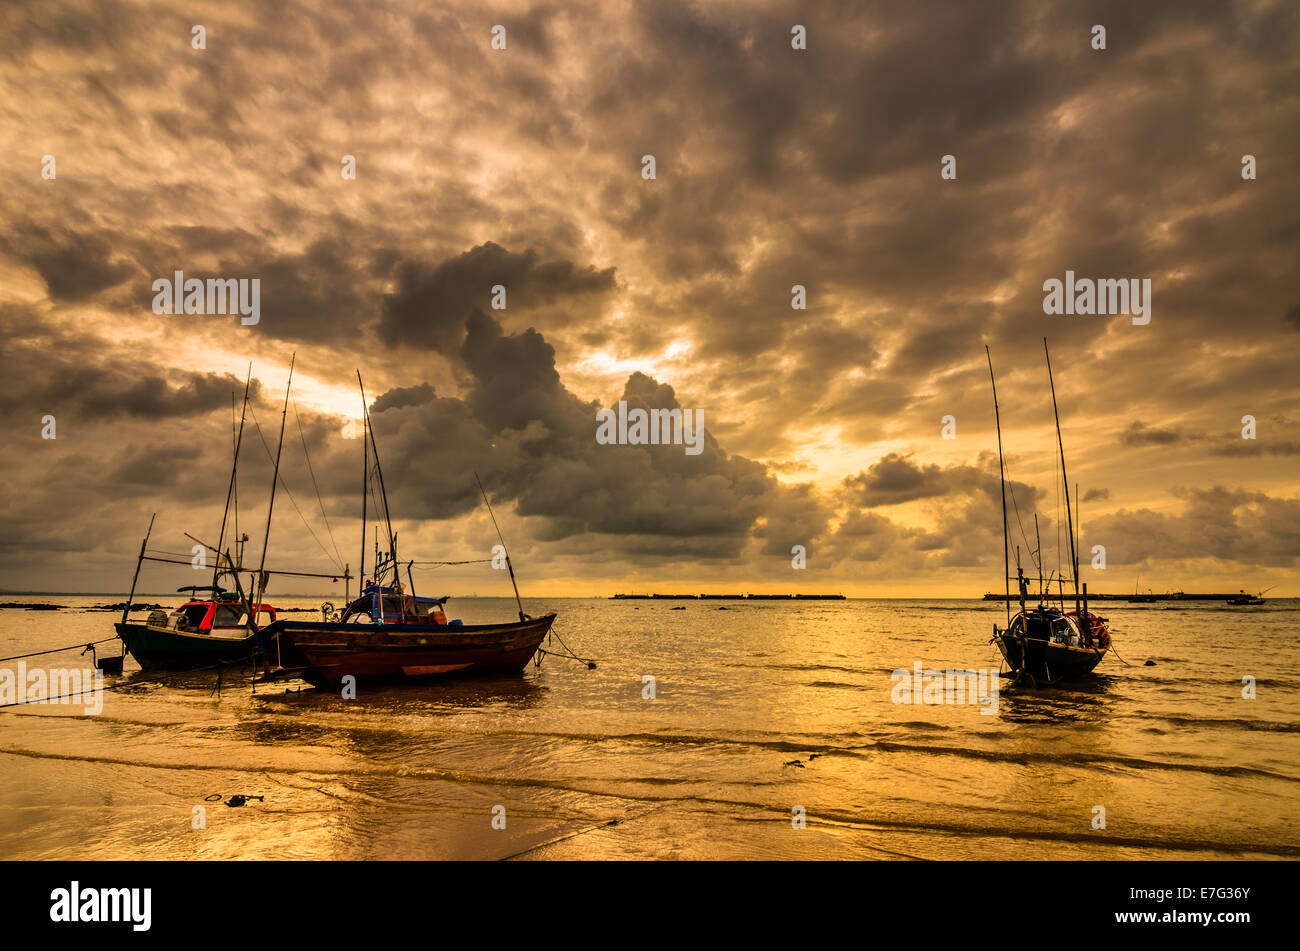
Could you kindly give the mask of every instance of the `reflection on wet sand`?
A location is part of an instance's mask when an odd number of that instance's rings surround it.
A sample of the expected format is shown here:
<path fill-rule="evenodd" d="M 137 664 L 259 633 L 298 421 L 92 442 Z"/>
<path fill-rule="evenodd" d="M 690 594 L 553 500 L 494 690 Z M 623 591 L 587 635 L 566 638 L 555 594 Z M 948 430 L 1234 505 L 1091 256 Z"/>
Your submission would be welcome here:
<path fill-rule="evenodd" d="M 558 605 L 575 640 L 602 661 L 596 671 L 548 660 L 517 675 L 359 687 L 355 700 L 296 683 L 254 684 L 254 671 L 194 672 L 161 680 L 130 668 L 97 717 L 49 706 L 0 716 L 0 854 L 5 857 L 178 858 L 965 858 L 1299 856 L 1300 685 L 1284 673 L 1296 667 L 1295 639 L 1277 635 L 1281 610 L 1261 619 L 1234 615 L 1216 647 L 1176 640 L 1189 612 L 1113 612 L 1124 624 L 1123 651 L 1134 666 L 1107 665 L 1085 680 L 1048 688 L 1016 688 L 1003 679 L 995 715 L 972 703 L 897 703 L 891 696 L 891 670 L 987 668 L 989 608 L 970 602 L 857 602 L 747 605 L 734 611 L 576 600 Z M 1251 702 L 1223 669 L 1278 671 Z M 90 634 L 63 630 L 69 618 L 40 618 L 47 646 Z M 264 796 L 240 806 L 224 805 L 234 795 Z M 1096 806 L 1105 807 L 1107 827 L 1092 826 Z M 807 826 L 792 828 L 794 807 L 805 810 Z"/>

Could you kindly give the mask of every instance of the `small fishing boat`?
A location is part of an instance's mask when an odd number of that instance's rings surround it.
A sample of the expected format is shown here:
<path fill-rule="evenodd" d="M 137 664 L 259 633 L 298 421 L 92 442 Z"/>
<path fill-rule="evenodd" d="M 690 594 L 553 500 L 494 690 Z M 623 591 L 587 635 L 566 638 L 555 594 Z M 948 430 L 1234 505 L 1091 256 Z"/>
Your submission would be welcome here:
<path fill-rule="evenodd" d="M 534 618 L 524 612 L 510 558 L 482 483 L 477 485 L 497 533 L 516 599 L 519 620 L 490 624 L 466 625 L 458 620 L 448 620 L 443 610 L 448 597 L 418 597 L 411 569 L 415 560 L 405 562 L 406 579 L 404 584 L 378 452 L 359 372 L 363 412 L 362 556 L 360 577 L 365 578 L 365 533 L 368 500 L 374 487 L 378 507 L 372 582 L 363 584 L 360 596 L 337 613 L 330 604 L 322 605 L 322 621 L 277 620 L 258 632 L 268 661 L 274 661 L 277 670 L 267 670 L 267 677 L 297 676 L 318 687 L 334 687 L 350 676 L 359 681 L 384 682 L 522 670 L 535 655 L 555 620 L 555 611 Z M 385 529 L 386 551 L 379 547 L 379 527 Z M 423 562 L 427 564 L 468 564 L 476 562 Z"/>
<path fill-rule="evenodd" d="M 200 567 L 194 561 L 177 558 L 168 553 L 151 553 L 147 546 L 155 523 L 152 517 L 141 545 L 135 572 L 116 632 L 124 648 L 144 670 L 183 670 L 214 666 L 258 657 L 258 630 L 277 621 L 278 611 L 263 600 L 267 579 L 276 573 L 321 578 L 351 578 L 347 567 L 337 576 L 296 571 L 277 571 L 265 568 L 266 548 L 279 473 L 280 453 L 277 449 L 267 528 L 258 574 L 261 592 L 253 596 L 254 579 L 250 577 L 247 593 L 240 581 L 247 535 L 238 533 L 237 472 L 249 402 L 252 369 L 250 364 L 240 421 L 234 444 L 234 457 L 217 545 L 207 545 L 186 533 L 197 544 L 195 550 L 216 556 L 210 585 L 181 586 L 177 592 L 190 592 L 191 599 L 172 611 L 153 610 L 144 624 L 130 622 L 129 615 L 142 565 L 145 561 Z M 280 434 L 282 448 L 293 370 L 291 361 Z M 225 540 L 232 509 L 234 514 L 233 552 Z M 219 583 L 226 578 L 234 583 L 233 592 Z"/>
<path fill-rule="evenodd" d="M 1024 608 L 1015 615 L 1005 630 L 995 629 L 994 640 L 1008 667 L 1016 677 L 1036 685 L 1051 685 L 1093 672 L 1111 645 L 1106 619 L 1089 612 L 1084 613 L 1082 623 L 1078 614 L 1041 603 L 1032 608 Z"/>
<path fill-rule="evenodd" d="M 171 670 L 190 669 L 253 657 L 255 645 L 244 603 L 240 596 L 217 586 L 200 587 L 190 586 L 178 590 L 191 592 L 191 599 L 170 612 L 155 609 L 144 624 L 120 622 L 114 626 L 125 648 L 145 670 Z M 269 604 L 259 603 L 254 625 L 270 624 L 276 620 L 277 610 Z M 200 599 L 196 596 L 202 589 L 212 592 L 208 599 Z"/>
<path fill-rule="evenodd" d="M 371 585 L 339 615 L 319 622 L 280 619 L 267 627 L 263 634 L 279 641 L 278 659 L 284 669 L 319 687 L 336 687 L 348 675 L 368 681 L 390 682 L 458 674 L 518 672 L 528 664 L 549 632 L 556 615 L 553 611 L 536 618 L 522 615 L 519 621 L 469 626 L 456 619 L 448 620 L 442 609 L 448 599 L 411 597 L 392 587 Z"/>
<path fill-rule="evenodd" d="M 1257 595 L 1248 594 L 1244 590 L 1240 590 L 1238 595 L 1226 599 L 1225 603 L 1231 606 L 1258 606 L 1266 603 L 1264 596 L 1270 588 Z"/>
<path fill-rule="evenodd" d="M 1061 432 L 1047 343 L 1044 338 L 1044 346 L 1055 417 L 1069 539 L 1074 609 L 1068 611 L 1065 578 L 1058 576 L 1058 596 L 1054 599 L 1050 595 L 1051 583 L 1043 578 L 1041 541 L 1037 541 L 1038 550 L 1032 553 L 1039 569 L 1038 604 L 1029 607 L 1028 580 L 1021 569 L 1019 545 L 1016 553 L 1019 612 L 1011 614 L 1009 534 L 1006 467 L 1001 438 L 1000 415 L 990 354 L 986 346 L 992 385 L 998 438 L 1004 542 L 1004 573 L 1006 580 L 1007 625 L 1003 627 L 994 624 L 992 637 L 1015 680 L 1032 686 L 1051 685 L 1092 673 L 1112 646 L 1107 620 L 1087 610 L 1087 583 L 1080 585 L 1078 550 L 1075 528 L 1077 520 L 1071 506 Z"/>
<path fill-rule="evenodd" d="M 260 659 L 265 678 L 297 676 L 317 686 L 337 685 L 348 675 L 370 681 L 522 670 L 537 653 L 556 617 L 554 611 L 535 618 L 524 613 L 512 565 L 498 526 L 497 533 L 516 598 L 518 621 L 473 625 L 447 619 L 443 610 L 448 598 L 416 597 L 411 561 L 400 563 L 378 453 L 362 386 L 364 478 L 362 488 L 362 557 L 359 578 L 366 578 L 365 536 L 368 498 L 376 488 L 388 547 L 381 551 L 376 527 L 373 582 L 365 582 L 357 599 L 349 600 L 342 613 L 325 603 L 320 622 L 286 619 L 264 599 L 272 575 L 351 580 L 349 565 L 332 574 L 267 569 L 266 562 L 293 371 L 291 361 L 260 562 L 245 588 L 240 581 L 247 535 L 238 535 L 236 504 L 235 552 L 223 547 L 235 486 L 244 422 L 242 416 L 235 442 L 235 461 L 216 547 L 189 538 L 217 557 L 211 585 L 182 587 L 192 598 L 171 612 L 154 611 L 143 625 L 127 621 L 143 561 L 193 566 L 192 562 L 147 551 L 153 519 L 142 543 L 135 573 L 117 631 L 125 649 L 146 669 L 191 669 L 249 658 Z M 459 562 L 420 562 L 424 565 L 476 564 L 493 558 Z M 478 487 L 496 528 L 492 507 L 480 482 Z M 235 591 L 220 587 L 219 580 L 232 579 Z M 249 385 L 246 381 L 244 406 L 247 413 Z"/>
<path fill-rule="evenodd" d="M 1152 603 L 1156 603 L 1158 599 L 1150 589 L 1145 594 L 1139 593 L 1138 582 L 1135 580 L 1135 590 L 1133 595 L 1127 598 L 1128 603 L 1138 603 L 1143 604 Z"/>

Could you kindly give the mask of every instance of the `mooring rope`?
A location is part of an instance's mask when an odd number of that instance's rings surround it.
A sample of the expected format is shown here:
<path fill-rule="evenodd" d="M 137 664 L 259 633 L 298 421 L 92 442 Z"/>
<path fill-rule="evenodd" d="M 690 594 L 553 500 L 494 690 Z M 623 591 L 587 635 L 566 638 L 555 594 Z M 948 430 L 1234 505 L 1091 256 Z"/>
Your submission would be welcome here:
<path fill-rule="evenodd" d="M 106 691 L 142 684 L 161 682 L 164 678 L 226 668 L 247 663 L 247 659 L 242 657 L 237 660 L 220 662 L 212 665 L 176 671 L 167 671 L 154 678 L 125 680 L 115 683 L 86 689 L 53 697 L 47 697 L 4 704 L 0 704 L 0 710 L 23 705 L 45 704 L 64 699 L 80 696 L 98 689 Z"/>
<path fill-rule="evenodd" d="M 116 635 L 104 639 L 88 643 L 80 642 L 70 646 L 0 658 L 0 663 L 20 659 L 71 650 L 81 648 L 83 653 L 97 645 L 120 639 Z"/>
<path fill-rule="evenodd" d="M 1109 645 L 1109 649 L 1114 653 L 1117 659 L 1127 666 L 1134 666 L 1119 655 L 1117 650 L 1112 640 L 1111 644 Z"/>
<path fill-rule="evenodd" d="M 541 655 L 555 656 L 575 660 L 586 664 L 589 669 L 596 669 L 596 663 L 594 659 L 580 657 L 571 650 L 554 629 L 554 624 L 548 633 L 548 643 L 552 636 L 558 641 L 566 653 L 545 650 L 539 646 L 536 652 Z M 540 667 L 540 659 L 536 662 L 536 666 Z"/>

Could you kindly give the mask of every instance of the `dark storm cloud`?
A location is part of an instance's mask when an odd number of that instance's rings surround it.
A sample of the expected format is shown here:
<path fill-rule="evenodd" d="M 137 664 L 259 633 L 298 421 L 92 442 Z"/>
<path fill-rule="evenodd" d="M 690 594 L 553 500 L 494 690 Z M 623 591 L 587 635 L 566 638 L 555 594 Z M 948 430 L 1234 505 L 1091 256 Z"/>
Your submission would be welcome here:
<path fill-rule="evenodd" d="M 1175 493 L 1183 499 L 1183 511 L 1175 513 L 1124 509 L 1090 522 L 1088 539 L 1105 541 L 1109 557 L 1131 564 L 1171 557 L 1213 559 L 1278 567 L 1294 567 L 1300 554 L 1300 500 L 1275 497 L 1265 493 L 1243 491 L 1216 485 L 1208 488 L 1183 488 Z"/>
<path fill-rule="evenodd" d="M 1292 436 L 1297 228 L 1288 158 L 1296 153 L 1299 8 L 1289 3 L 825 3 L 798 12 L 778 3 L 732 8 L 664 1 L 623 8 L 581 3 L 495 10 L 425 4 L 297 7 L 261 0 L 206 12 L 208 50 L 190 49 L 191 12 L 164 4 L 13 4 L 0 11 L 0 87 L 16 103 L 0 213 L 6 367 L 0 407 L 21 424 L 16 444 L 48 451 L 6 460 L 35 503 L 117 537 L 103 480 L 142 504 L 148 491 L 193 502 L 223 479 L 150 471 L 149 458 L 176 438 L 189 446 L 227 436 L 231 365 L 285 363 L 292 348 L 327 407 L 300 417 L 329 512 L 352 512 L 360 447 L 341 436 L 339 381 L 362 364 L 393 504 L 414 520 L 466 516 L 478 505 L 473 470 L 521 517 L 538 552 L 574 550 L 613 575 L 631 565 L 789 557 L 791 545 L 897 577 L 996 562 L 1000 513 L 990 394 L 982 346 L 991 345 L 1009 448 L 1040 450 L 1013 492 L 1029 508 L 1052 476 L 1039 440 L 1050 418 L 1041 337 L 1050 336 L 1067 446 L 1108 445 L 1080 462 L 1174 557 L 1204 550 L 1195 531 L 1215 528 L 1227 558 L 1249 562 L 1253 531 L 1270 560 L 1284 557 L 1296 440 Z M 263 319 L 256 329 L 152 317 L 149 283 L 180 266 L 190 276 L 261 277 Z M 702 407 L 710 430 L 699 458 L 672 447 L 597 446 L 594 412 L 620 396 L 633 405 Z M 1041 283 L 1068 270 L 1088 276 L 1153 278 L 1153 322 L 1044 316 Z M 79 441 L 39 446 L 22 415 L 38 405 L 71 416 Z M 1226 492 L 1171 515 L 1167 473 Z M 934 451 L 941 417 L 952 414 L 966 463 Z M 63 551 L 75 534 L 26 522 L 13 528 Z M 59 180 L 41 181 L 33 158 L 57 153 Z M 509 28 L 509 51 L 492 51 L 488 31 L 498 21 Z M 1244 414 L 1261 420 L 1256 441 L 1232 432 Z M 314 474 L 290 456 L 286 478 L 299 487 Z M 489 313 L 492 284 L 506 285 L 509 308 Z M 792 23 L 808 26 L 808 50 L 790 49 Z M 1240 179 L 1244 153 L 1259 157 L 1259 180 Z M 270 479 L 259 438 L 249 476 Z M 958 158 L 957 181 L 938 178 L 943 154 Z M 1092 24 L 1107 26 L 1108 49 L 1089 48 Z M 358 157 L 356 181 L 339 177 L 341 155 Z M 791 309 L 791 285 L 808 288 L 807 310 Z M 645 153 L 659 160 L 655 182 L 639 177 Z"/>
<path fill-rule="evenodd" d="M 1209 449 L 1212 454 L 1220 456 L 1255 456 L 1264 455 L 1287 456 L 1300 455 L 1300 441 L 1259 439 L 1246 440 L 1230 437 Z"/>
<path fill-rule="evenodd" d="M 519 516 L 542 519 L 537 536 L 554 541 L 585 533 L 610 535 L 609 546 L 629 554 L 692 554 L 703 559 L 738 556 L 757 519 L 765 513 L 784 518 L 787 509 L 805 519 L 814 508 L 807 489 L 786 491 L 755 462 L 723 452 L 712 437 L 706 437 L 701 455 L 688 457 L 681 446 L 605 446 L 595 442 L 597 404 L 581 401 L 564 387 L 555 368 L 554 350 L 536 330 L 507 335 L 494 319 L 477 310 L 472 312 L 460 353 L 473 381 L 462 399 L 388 400 L 388 393 L 376 400 L 375 427 L 386 466 L 396 505 L 410 516 L 442 518 L 471 511 L 478 503 L 473 473 L 476 467 L 497 498 L 514 501 Z M 620 397 L 642 408 L 681 408 L 672 388 L 638 372 L 629 378 Z M 815 524 L 804 537 L 819 530 Z"/>
<path fill-rule="evenodd" d="M 798 484 L 781 491 L 766 509 L 764 523 L 753 533 L 762 543 L 759 550 L 761 554 L 792 558 L 796 546 L 802 546 L 808 559 L 820 555 L 817 544 L 825 535 L 832 509 L 810 484 Z"/>
<path fill-rule="evenodd" d="M 865 471 L 844 479 L 844 488 L 857 504 L 867 508 L 895 505 L 911 501 L 977 492 L 989 493 L 998 490 L 996 467 L 992 473 L 970 465 L 941 466 L 936 464 L 917 465 L 910 456 L 889 452 Z M 1010 483 L 1019 489 L 1021 498 L 1032 507 L 1037 494 L 1031 487 L 1018 483 Z"/>
<path fill-rule="evenodd" d="M 58 300 L 84 300 L 120 283 L 131 274 L 133 269 L 117 255 L 116 250 L 107 238 L 99 235 L 71 233 L 57 234 L 43 228 L 34 227 L 21 230 L 7 241 L 10 253 L 26 257 L 44 280 L 51 298 Z"/>
<path fill-rule="evenodd" d="M 327 343 L 338 343 L 355 338 L 374 313 L 375 295 L 352 249 L 338 237 L 317 239 L 302 252 L 278 254 L 263 244 L 240 256 L 223 256 L 210 273 L 197 269 L 185 275 L 202 279 L 213 276 L 260 280 L 260 332 L 285 340 Z M 171 272 L 163 269 L 159 276 L 167 276 Z"/>
<path fill-rule="evenodd" d="M 436 395 L 433 387 L 427 383 L 423 383 L 416 386 L 406 387 L 398 387 L 387 391 L 377 398 L 369 409 L 374 413 L 381 413 L 388 409 L 395 409 L 411 406 L 418 406 L 426 404 L 432 401 Z"/>
<path fill-rule="evenodd" d="M 1001 552 L 1002 496 L 995 455 L 981 452 L 976 464 L 918 465 L 909 454 L 890 453 L 864 471 L 844 479 L 838 498 L 845 516 L 827 541 L 837 558 L 886 564 L 903 573 L 990 565 Z M 1012 534 L 1026 538 L 1021 518 L 1031 518 L 1041 498 L 1038 488 L 1020 481 L 1008 480 L 1007 495 Z M 872 510 L 884 507 L 902 507 L 910 504 L 926 512 L 929 529 Z M 1039 524 L 1046 531 L 1055 524 L 1044 515 Z M 1026 551 L 1034 549 L 1025 539 Z"/>
<path fill-rule="evenodd" d="M 72 420 L 96 422 L 128 417 L 144 420 L 162 420 L 230 411 L 230 393 L 243 394 L 244 381 L 229 374 L 194 371 L 159 373 L 155 367 L 122 353 L 117 360 L 105 359 L 105 350 L 95 341 L 81 337 L 47 339 L 43 345 L 12 339 L 0 341 L 0 361 L 21 371 L 8 377 L 0 391 L 0 413 L 54 414 L 65 427 Z M 250 385 L 250 400 L 261 399 L 261 382 L 254 379 Z"/>
<path fill-rule="evenodd" d="M 1121 441 L 1125 444 L 1131 446 L 1168 445 L 1179 442 L 1185 437 L 1175 430 L 1152 427 L 1139 421 L 1134 421 L 1121 435 Z"/>
<path fill-rule="evenodd" d="M 515 254 L 490 241 L 430 267 L 406 261 L 397 269 L 397 289 L 383 301 L 380 331 L 410 345 L 429 347 L 444 352 L 455 351 L 462 339 L 467 318 L 476 307 L 487 307 L 492 298 L 495 284 L 505 287 L 507 307 L 525 310 L 575 296 L 608 293 L 615 288 L 614 268 L 599 270 L 590 265 L 582 267 L 565 260 L 542 261 L 533 249 Z"/>

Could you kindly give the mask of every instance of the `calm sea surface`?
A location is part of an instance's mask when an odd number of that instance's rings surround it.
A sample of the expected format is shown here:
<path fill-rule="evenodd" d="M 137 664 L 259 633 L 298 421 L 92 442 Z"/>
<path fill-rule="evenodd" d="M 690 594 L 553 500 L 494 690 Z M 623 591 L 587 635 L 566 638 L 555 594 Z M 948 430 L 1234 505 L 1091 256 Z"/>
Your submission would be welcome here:
<path fill-rule="evenodd" d="M 0 858 L 110 859 L 593 858 L 1272 858 L 1300 856 L 1300 604 L 1287 599 L 1248 609 L 1212 604 L 1101 605 L 1126 665 L 1110 654 L 1093 677 L 1069 688 L 1014 691 L 1004 680 L 996 705 L 892 703 L 894 669 L 998 668 L 990 629 L 1005 616 L 1002 606 L 974 601 L 662 602 L 561 599 L 525 602 L 528 611 L 558 610 L 556 631 L 575 652 L 598 659 L 595 671 L 555 656 L 517 676 L 360 690 L 355 701 L 307 687 L 253 686 L 247 673 L 210 674 L 146 675 L 128 658 L 125 675 L 106 678 L 102 712 L 87 717 L 79 705 L 39 705 L 0 710 Z M 5 599 L 66 604 L 60 611 L 0 610 L 0 657 L 110 637 L 115 614 L 84 610 L 113 597 L 51 596 Z M 453 600 L 448 613 L 470 623 L 513 618 L 512 600 Z M 29 668 L 89 665 L 75 650 L 26 660 Z M 204 800 L 236 794 L 265 797 L 239 808 Z M 285 597 L 278 607 L 315 607 L 321 599 Z M 1256 699 L 1243 699 L 1243 677 L 1255 677 Z M 505 807 L 505 829 L 492 828 L 496 806 Z M 199 805 L 206 807 L 206 828 L 192 828 Z M 807 827 L 792 827 L 801 807 Z"/>

